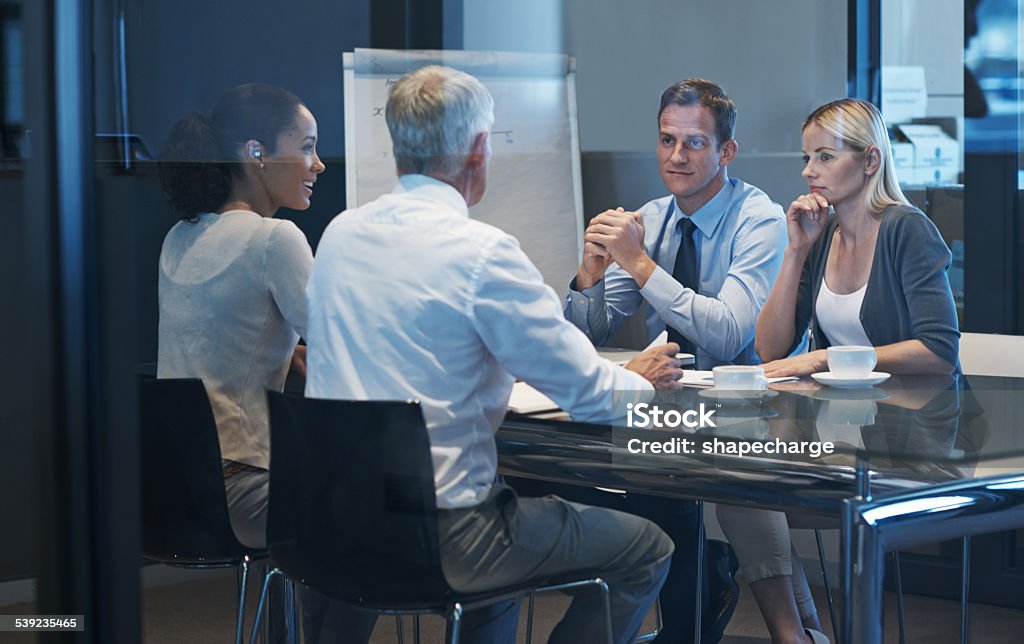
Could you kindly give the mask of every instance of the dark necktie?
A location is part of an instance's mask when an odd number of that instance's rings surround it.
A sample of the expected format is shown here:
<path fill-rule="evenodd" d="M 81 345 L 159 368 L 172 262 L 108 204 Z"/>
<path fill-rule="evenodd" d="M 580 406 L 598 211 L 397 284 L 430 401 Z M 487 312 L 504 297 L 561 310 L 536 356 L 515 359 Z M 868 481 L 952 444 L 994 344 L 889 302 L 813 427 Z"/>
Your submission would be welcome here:
<path fill-rule="evenodd" d="M 699 293 L 699 261 L 693 236 L 696 226 L 688 216 L 682 216 L 677 224 L 682 234 L 679 248 L 676 256 L 672 274 L 674 279 L 684 286 Z M 696 354 L 694 343 L 680 334 L 675 328 L 668 326 L 668 341 L 679 343 L 682 352 Z"/>

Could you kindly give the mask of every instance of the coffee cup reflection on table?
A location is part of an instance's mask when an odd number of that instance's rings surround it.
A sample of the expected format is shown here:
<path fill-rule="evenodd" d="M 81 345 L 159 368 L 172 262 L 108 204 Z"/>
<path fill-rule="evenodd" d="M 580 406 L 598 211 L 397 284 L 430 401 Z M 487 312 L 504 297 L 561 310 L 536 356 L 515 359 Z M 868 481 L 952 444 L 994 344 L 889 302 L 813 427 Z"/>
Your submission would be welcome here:
<path fill-rule="evenodd" d="M 824 414 L 819 414 L 819 418 L 832 425 L 845 426 L 864 426 L 874 424 L 878 406 L 874 400 L 829 400 L 822 403 L 824 407 Z"/>

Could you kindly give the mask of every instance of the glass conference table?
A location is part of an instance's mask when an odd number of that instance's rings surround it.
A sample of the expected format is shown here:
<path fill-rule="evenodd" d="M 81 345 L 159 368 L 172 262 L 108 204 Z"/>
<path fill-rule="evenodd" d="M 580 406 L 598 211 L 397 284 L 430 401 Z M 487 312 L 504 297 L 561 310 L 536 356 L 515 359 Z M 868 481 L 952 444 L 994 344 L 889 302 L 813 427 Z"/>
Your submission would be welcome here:
<path fill-rule="evenodd" d="M 669 415 L 668 410 L 714 409 L 714 427 L 670 429 L 637 428 L 653 420 L 650 407 L 615 426 L 578 423 L 567 419 L 508 415 L 497 435 L 500 473 L 506 475 L 647 494 L 779 510 L 840 527 L 841 642 L 882 643 L 883 553 L 963 536 L 1024 527 L 1024 378 L 897 376 L 876 387 L 853 390 L 826 388 L 809 379 L 774 385 L 768 395 L 733 395 L 688 388 L 651 401 L 674 426 L 683 414 Z"/>

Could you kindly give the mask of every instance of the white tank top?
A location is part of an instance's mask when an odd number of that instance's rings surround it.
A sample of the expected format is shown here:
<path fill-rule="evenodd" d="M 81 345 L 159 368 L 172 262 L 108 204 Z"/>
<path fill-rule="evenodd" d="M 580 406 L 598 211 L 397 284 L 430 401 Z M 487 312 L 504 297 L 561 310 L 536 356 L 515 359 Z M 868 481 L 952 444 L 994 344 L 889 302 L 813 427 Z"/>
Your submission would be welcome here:
<path fill-rule="evenodd" d="M 847 294 L 836 294 L 829 289 L 823 276 L 816 303 L 815 310 L 819 326 L 832 345 L 872 346 L 860 320 L 860 312 L 866 289 L 866 284 L 855 292 Z"/>

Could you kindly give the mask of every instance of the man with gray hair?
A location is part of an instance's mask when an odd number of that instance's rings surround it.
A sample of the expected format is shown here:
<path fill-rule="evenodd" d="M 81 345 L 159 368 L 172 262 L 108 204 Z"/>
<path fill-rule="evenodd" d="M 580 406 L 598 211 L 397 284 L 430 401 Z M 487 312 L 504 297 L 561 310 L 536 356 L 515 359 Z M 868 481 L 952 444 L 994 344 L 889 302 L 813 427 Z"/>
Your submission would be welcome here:
<path fill-rule="evenodd" d="M 493 98 L 473 76 L 433 65 L 403 76 L 390 90 L 386 113 L 400 182 L 393 192 L 336 217 L 326 229 L 318 248 L 307 290 L 309 306 L 307 396 L 336 399 L 420 399 L 431 442 L 443 572 L 455 589 L 467 592 L 487 591 L 547 579 L 598 574 L 610 584 L 614 641 L 631 642 L 663 581 L 674 546 L 665 534 L 650 522 L 625 513 L 570 503 L 556 497 L 518 498 L 512 489 L 496 481 L 497 458 L 494 434 L 504 416 L 514 379 L 520 378 L 545 393 L 578 420 L 608 422 L 613 416 L 613 402 L 648 400 L 654 388 L 676 388 L 681 373 L 674 343 L 646 351 L 623 368 L 599 358 L 586 336 L 564 319 L 559 301 L 513 237 L 492 226 L 470 219 L 467 210 L 485 195 L 490 154 L 489 130 L 493 122 Z M 551 637 L 552 642 L 594 642 L 605 637 L 599 598 L 587 592 L 576 599 Z M 513 642 L 518 614 L 514 603 L 467 613 L 462 631 L 466 641 Z"/>

